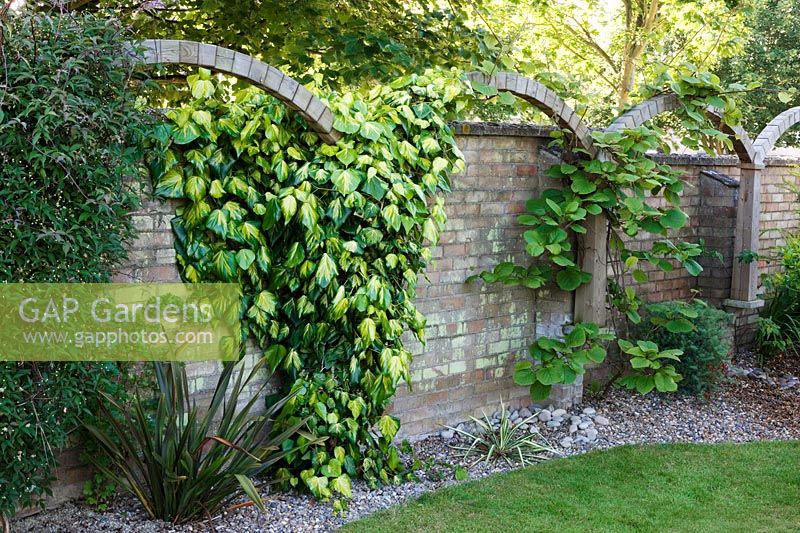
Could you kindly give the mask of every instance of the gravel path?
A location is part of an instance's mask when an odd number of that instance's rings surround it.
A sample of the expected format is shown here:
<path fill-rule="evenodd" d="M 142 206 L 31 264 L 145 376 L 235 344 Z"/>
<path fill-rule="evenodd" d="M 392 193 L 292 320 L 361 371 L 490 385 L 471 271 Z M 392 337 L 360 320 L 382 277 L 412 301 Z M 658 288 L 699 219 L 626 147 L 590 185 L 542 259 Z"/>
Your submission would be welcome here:
<path fill-rule="evenodd" d="M 800 380 L 791 380 L 800 374 L 800 357 L 774 359 L 768 369 L 760 369 L 750 354 L 741 354 L 729 369 L 730 383 L 725 384 L 714 399 L 706 402 L 684 396 L 652 394 L 644 397 L 628 391 L 612 390 L 604 399 L 589 399 L 582 405 L 568 411 L 553 409 L 533 410 L 538 420 L 528 428 L 531 432 L 539 431 L 544 439 L 564 455 L 583 453 L 592 449 L 639 443 L 747 441 L 781 439 L 800 439 Z M 450 447 L 459 438 L 446 431 L 413 444 L 413 454 L 404 457 L 409 465 L 416 458 L 423 465 L 415 471 L 420 481 L 371 491 L 360 481 L 353 482 L 353 495 L 346 517 L 333 516 L 330 503 L 320 503 L 304 495 L 280 493 L 265 496 L 266 514 L 250 506 L 216 517 L 210 521 L 182 526 L 147 520 L 133 499 L 121 497 L 110 512 L 97 513 L 75 502 L 19 521 L 12 526 L 13 531 L 58 532 L 100 532 L 151 533 L 205 531 L 248 533 L 252 532 L 331 531 L 345 523 L 428 492 L 457 482 L 454 477 L 456 465 L 467 465 Z M 503 464 L 488 465 L 481 463 L 469 469 L 469 479 L 475 479 L 510 469 Z M 521 421 L 529 413 L 524 409 L 511 414 Z"/>

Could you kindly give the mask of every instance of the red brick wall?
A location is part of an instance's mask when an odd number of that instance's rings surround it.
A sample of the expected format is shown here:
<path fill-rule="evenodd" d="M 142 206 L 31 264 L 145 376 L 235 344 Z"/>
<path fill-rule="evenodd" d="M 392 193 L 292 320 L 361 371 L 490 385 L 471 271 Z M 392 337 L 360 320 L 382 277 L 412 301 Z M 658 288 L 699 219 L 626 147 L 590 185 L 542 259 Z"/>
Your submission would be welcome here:
<path fill-rule="evenodd" d="M 466 172 L 452 178 L 452 192 L 447 199 L 448 225 L 434 254 L 435 262 L 427 273 L 429 281 L 420 283 L 417 305 L 428 316 L 427 345 L 408 340 L 416 358 L 413 365 L 413 391 L 403 387 L 393 404 L 393 412 L 402 419 L 402 436 L 416 436 L 439 430 L 442 423 L 455 424 L 483 411 L 494 412 L 501 399 L 516 406 L 528 403 L 527 389 L 514 385 L 511 377 L 514 361 L 538 335 L 557 335 L 572 316 L 572 299 L 557 290 L 542 291 L 464 283 L 467 277 L 513 257 L 523 261 L 521 229 L 515 222 L 527 199 L 558 184 L 542 172 L 558 159 L 546 149 L 550 129 L 534 126 L 483 124 L 461 124 L 457 125 L 458 141 L 467 161 Z M 682 169 L 688 180 L 684 204 L 692 219 L 681 237 L 694 240 L 704 239 L 708 248 L 722 253 L 723 261 L 709 258 L 700 259 L 706 271 L 695 279 L 679 268 L 669 273 L 653 272 L 651 282 L 638 288 L 650 301 L 689 297 L 694 289 L 716 306 L 728 297 L 733 256 L 733 232 L 738 191 L 736 160 L 729 157 L 671 156 L 658 158 Z M 116 277 L 116 281 L 178 281 L 169 220 L 175 206 L 147 200 L 133 219 L 141 235 L 131 246 L 130 261 Z M 778 186 L 791 175 L 790 160 L 768 159 L 762 195 L 762 229 L 798 228 L 796 197 Z M 86 474 L 71 452 L 59 473 L 62 480 L 56 488 L 59 499 L 79 495 Z M 216 364 L 198 363 L 191 366 L 193 393 L 206 396 L 216 379 Z M 580 389 L 566 387 L 553 393 L 552 402 L 568 404 Z M 779 243 L 780 232 L 767 231 L 762 240 L 762 248 Z M 718 176 L 702 171 L 717 171 Z"/>

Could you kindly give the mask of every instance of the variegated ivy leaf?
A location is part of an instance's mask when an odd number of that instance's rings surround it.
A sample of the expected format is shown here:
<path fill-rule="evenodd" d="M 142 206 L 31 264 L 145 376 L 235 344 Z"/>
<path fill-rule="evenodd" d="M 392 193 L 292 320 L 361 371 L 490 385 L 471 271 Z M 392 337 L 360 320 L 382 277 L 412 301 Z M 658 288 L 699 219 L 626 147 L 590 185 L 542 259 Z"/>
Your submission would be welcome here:
<path fill-rule="evenodd" d="M 407 328 L 423 339 L 425 319 L 412 304 L 418 275 L 432 256 L 421 237 L 435 243 L 446 217 L 438 197 L 448 190 L 448 173 L 464 166 L 445 115 L 464 104 L 462 93 L 471 89 L 455 74 L 432 73 L 408 75 L 396 88 L 378 85 L 368 91 L 330 95 L 328 102 L 334 113 L 334 128 L 345 135 L 336 145 L 327 145 L 286 107 L 255 89 L 236 91 L 230 101 L 207 73 L 192 79 L 198 98 L 187 107 L 170 114 L 169 130 L 162 127 L 152 167 L 166 196 L 194 200 L 181 207 L 181 216 L 175 218 L 176 245 L 184 279 L 194 282 L 239 281 L 250 304 L 241 321 L 261 346 L 271 369 L 285 369 L 292 378 L 286 384 L 297 393 L 275 425 L 282 428 L 292 416 L 316 413 L 316 405 L 327 406 L 310 432 L 323 435 L 332 442 L 288 457 L 290 472 L 320 498 L 334 493 L 349 496 L 349 476 L 362 475 L 388 481 L 394 468 L 385 458 L 400 423 L 382 414 L 400 379 L 407 379 L 411 357 L 400 340 Z M 378 443 L 368 433 L 377 426 L 383 437 Z M 184 145 L 175 142 L 176 131 Z"/>

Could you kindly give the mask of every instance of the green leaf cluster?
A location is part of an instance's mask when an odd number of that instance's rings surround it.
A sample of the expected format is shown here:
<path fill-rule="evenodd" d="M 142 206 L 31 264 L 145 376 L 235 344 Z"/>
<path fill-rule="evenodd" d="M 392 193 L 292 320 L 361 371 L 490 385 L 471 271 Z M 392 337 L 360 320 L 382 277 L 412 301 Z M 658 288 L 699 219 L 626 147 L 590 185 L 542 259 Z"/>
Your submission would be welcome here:
<path fill-rule="evenodd" d="M 528 350 L 533 361 L 520 361 L 516 363 L 513 378 L 518 385 L 529 386 L 532 400 L 539 401 L 547 399 L 553 384 L 573 384 L 577 377 L 585 372 L 585 365 L 592 363 L 602 363 L 606 356 L 605 342 L 613 340 L 613 335 L 603 331 L 595 323 L 576 323 L 563 340 L 542 336 Z"/>
<path fill-rule="evenodd" d="M 638 340 L 635 345 L 629 341 L 619 338 L 618 344 L 623 353 L 627 354 L 630 358 L 631 371 L 619 379 L 618 383 L 627 388 L 636 390 L 643 395 L 651 392 L 654 388 L 660 392 L 675 392 L 678 387 L 677 383 L 683 378 L 677 372 L 672 364 L 664 364 L 663 359 L 679 361 L 683 351 L 679 349 L 660 350 L 658 345 L 650 341 Z"/>
<path fill-rule="evenodd" d="M 324 444 L 310 444 L 306 436 L 286 440 L 282 445 L 288 452 L 284 466 L 292 484 L 301 483 L 316 496 L 349 495 L 349 478 L 359 475 L 372 484 L 392 482 L 400 465 L 390 446 L 400 423 L 383 411 L 402 381 L 410 382 L 411 354 L 400 339 L 407 329 L 423 340 L 425 319 L 413 304 L 418 275 L 430 260 L 429 245 L 436 243 L 446 218 L 442 195 L 449 190 L 449 174 L 465 167 L 447 120 L 464 107 L 469 87 L 455 72 L 432 72 L 406 76 L 362 91 L 328 95 L 326 99 L 335 114 L 334 128 L 344 135 L 336 145 L 325 145 L 296 114 L 254 87 L 231 94 L 204 69 L 188 79 L 194 101 L 170 111 L 154 137 L 150 167 L 160 197 L 182 199 L 173 222 L 177 258 L 183 278 L 190 282 L 234 281 L 243 284 L 243 333 L 254 338 L 272 369 L 284 371 L 286 387 L 294 393 L 277 420 L 276 431 L 306 419 L 312 436 L 328 438 Z"/>
<path fill-rule="evenodd" d="M 87 16 L 64 17 L 12 12 L 2 23 L 3 39 L 0 63 L 0 223 L 0 280 L 22 282 L 107 282 L 110 271 L 126 258 L 125 242 L 135 235 L 131 212 L 138 204 L 138 195 L 133 185 L 143 176 L 139 165 L 142 153 L 139 140 L 148 129 L 149 119 L 136 105 L 136 93 L 128 86 L 135 67 L 122 48 L 126 37 L 118 22 Z"/>
<path fill-rule="evenodd" d="M 0 9 L 0 238 L 0 282 L 107 282 L 115 266 L 126 258 L 125 244 L 135 234 L 131 214 L 139 200 L 134 186 L 140 176 L 140 139 L 150 122 L 136 104 L 137 93 L 128 85 L 135 67 L 123 48 L 128 37 L 117 20 L 77 14 L 66 16 Z M 83 418 L 95 419 L 99 392 L 105 392 L 125 401 L 125 378 L 118 365 L 94 363 L 29 363 L 1 362 L 0 375 L 0 515 L 13 516 L 18 508 L 43 504 L 54 478 L 55 452 L 65 446 Z"/>
<path fill-rule="evenodd" d="M 800 345 L 800 236 L 795 232 L 787 232 L 784 236 L 785 242 L 777 246 L 764 256 L 767 261 L 780 266 L 780 271 L 762 276 L 762 283 L 767 304 L 761 312 L 755 342 L 761 356 L 772 355 L 794 349 Z"/>
<path fill-rule="evenodd" d="M 645 263 L 668 273 L 679 265 L 696 277 L 704 270 L 697 259 L 703 252 L 702 245 L 683 241 L 673 236 L 687 224 L 688 217 L 680 206 L 685 184 L 679 172 L 650 158 L 652 152 L 669 152 L 666 132 L 652 124 L 617 131 L 596 131 L 591 134 L 602 156 L 593 157 L 584 149 L 571 147 L 568 131 L 555 131 L 553 145 L 561 148 L 564 154 L 563 161 L 550 167 L 546 175 L 559 181 L 559 187 L 548 189 L 526 203 L 526 213 L 518 217 L 519 224 L 527 228 L 523 234 L 526 252 L 533 259 L 527 266 L 505 261 L 490 270 L 469 278 L 539 289 L 554 283 L 563 291 L 574 291 L 592 280 L 590 273 L 582 271 L 575 245 L 586 231 L 591 216 L 603 216 L 609 223 L 608 246 L 622 268 L 619 274 L 628 274 L 637 284 L 650 281 Z M 661 69 L 645 96 L 671 91 L 680 99 L 681 106 L 676 113 L 686 134 L 681 142 L 685 147 L 712 150 L 717 143 L 731 149 L 733 141 L 708 117 L 707 108 L 714 107 L 726 125 L 737 125 L 741 114 L 732 95 L 743 87 L 723 85 L 718 77 L 691 64 L 685 64 L 676 69 Z M 533 399 L 541 400 L 547 397 L 553 384 L 571 384 L 583 370 L 583 365 L 595 359 L 585 357 L 584 348 L 575 350 L 568 337 L 564 339 L 540 337 L 530 349 L 532 360 L 518 363 L 515 374 L 516 383 L 530 386 Z M 666 357 L 649 345 L 622 349 L 630 356 L 633 372 L 624 383 L 641 391 L 658 390 L 672 391 L 679 377 L 671 366 L 660 367 L 659 358 Z M 633 325 L 642 321 L 638 311 L 641 302 L 635 290 L 612 278 L 608 284 L 608 301 Z M 684 316 L 674 317 L 658 324 L 673 332 L 692 331 L 690 308 Z M 658 236 L 647 249 L 634 249 L 629 243 L 644 232 Z M 652 358 L 654 366 L 635 366 Z M 586 324 L 578 324 L 572 334 L 586 329 Z M 631 351 L 642 351 L 647 356 L 633 356 Z M 642 368 L 654 369 L 652 376 L 643 372 Z M 596 353 L 606 352 L 598 343 Z"/>

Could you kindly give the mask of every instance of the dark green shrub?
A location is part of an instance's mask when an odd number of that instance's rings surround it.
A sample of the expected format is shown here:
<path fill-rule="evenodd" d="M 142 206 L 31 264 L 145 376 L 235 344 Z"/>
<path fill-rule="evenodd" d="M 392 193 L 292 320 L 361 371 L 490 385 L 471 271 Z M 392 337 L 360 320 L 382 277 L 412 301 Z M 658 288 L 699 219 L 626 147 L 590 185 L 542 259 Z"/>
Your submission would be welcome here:
<path fill-rule="evenodd" d="M 52 15 L 0 9 L 0 228 L 0 282 L 107 282 L 113 267 L 125 258 L 124 242 L 134 234 L 129 212 L 135 207 L 137 195 L 123 181 L 139 175 L 140 148 L 137 138 L 147 127 L 146 117 L 136 109 L 136 96 L 128 84 L 134 66 L 123 55 L 124 36 L 119 25 L 112 20 L 81 16 Z M 29 363 L 1 362 L 0 367 L 0 515 L 12 515 L 17 507 L 32 505 L 49 493 L 56 452 L 66 445 L 80 418 L 92 416 L 99 391 L 119 397 L 122 378 L 118 365 L 90 363 Z"/>
<path fill-rule="evenodd" d="M 679 390 L 702 397 L 708 397 L 715 392 L 724 375 L 724 365 L 729 358 L 732 346 L 732 340 L 729 327 L 733 320 L 733 315 L 712 307 L 698 299 L 691 302 L 671 301 L 644 305 L 644 317 L 640 324 L 635 327 L 634 337 L 656 343 L 662 349 L 675 349 L 683 351 L 679 362 L 674 362 L 675 370 L 684 377 L 679 383 Z"/>
<path fill-rule="evenodd" d="M 55 454 L 69 442 L 70 435 L 79 427 L 81 418 L 92 417 L 97 405 L 98 393 L 106 393 L 117 397 L 121 396 L 123 377 L 115 364 L 85 363 L 26 363 L 0 362 L 0 514 L 12 517 L 17 507 L 26 507 L 38 503 L 41 497 L 50 493 L 50 485 L 53 480 L 52 471 L 56 464 Z"/>

